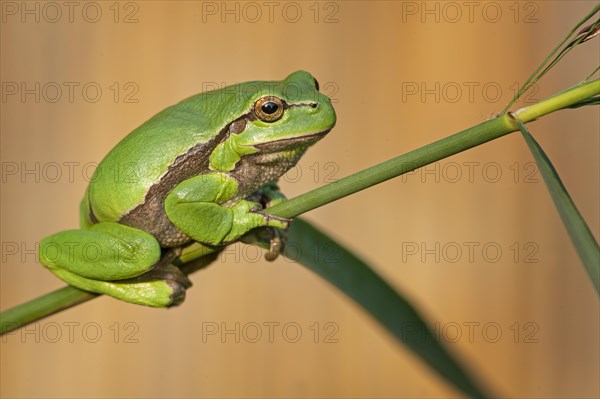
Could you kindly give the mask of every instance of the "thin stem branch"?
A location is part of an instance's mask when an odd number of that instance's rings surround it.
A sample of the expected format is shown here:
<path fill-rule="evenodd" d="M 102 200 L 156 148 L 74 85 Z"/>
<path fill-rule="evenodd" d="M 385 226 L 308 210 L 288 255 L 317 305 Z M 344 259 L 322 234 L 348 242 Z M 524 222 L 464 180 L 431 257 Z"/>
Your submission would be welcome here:
<path fill-rule="evenodd" d="M 542 69 L 567 41 L 574 33 L 594 15 L 600 11 L 600 4 L 597 4 L 589 14 L 582 19 L 579 23 L 574 26 L 564 38 L 550 53 L 530 76 L 507 105 L 502 112 L 504 115 L 516 101 L 538 80 L 547 72 L 549 68 L 545 68 L 543 72 Z M 552 65 L 558 61 L 561 58 L 560 55 L 553 61 Z"/>

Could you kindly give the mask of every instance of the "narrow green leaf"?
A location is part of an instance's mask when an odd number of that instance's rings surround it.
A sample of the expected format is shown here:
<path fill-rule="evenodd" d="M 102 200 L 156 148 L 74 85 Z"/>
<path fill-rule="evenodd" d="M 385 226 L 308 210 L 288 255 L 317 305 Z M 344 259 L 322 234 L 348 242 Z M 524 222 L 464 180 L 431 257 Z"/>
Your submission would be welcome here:
<path fill-rule="evenodd" d="M 600 294 L 600 249 L 592 233 L 577 209 L 551 162 L 541 147 L 529 132 L 523 123 L 515 118 L 515 122 L 517 123 L 528 146 L 532 153 L 550 193 L 555 205 L 575 247 L 597 292 Z"/>
<path fill-rule="evenodd" d="M 316 273 L 354 300 L 389 331 L 398 340 L 404 344 L 432 368 L 453 385 L 471 397 L 479 398 L 485 396 L 479 386 L 460 364 L 436 339 L 419 313 L 413 305 L 399 294 L 384 280 L 360 259 L 303 219 L 296 218 L 289 232 L 289 241 L 285 255 Z"/>
<path fill-rule="evenodd" d="M 553 66 L 560 60 L 565 53 L 565 48 L 551 63 L 551 65 L 542 70 L 550 61 L 551 59 L 561 48 L 575 33 L 578 29 L 600 11 L 600 4 L 596 4 L 590 13 L 577 23 L 564 38 L 550 53 L 531 75 L 529 77 L 506 106 L 501 114 L 505 114 L 515 102 Z M 585 32 L 583 36 L 578 36 L 579 40 L 577 38 L 566 46 L 569 50 L 575 46 L 593 37 L 593 34 L 587 34 Z M 584 27 L 584 31 L 592 32 L 593 26 L 588 29 Z"/>
<path fill-rule="evenodd" d="M 581 107 L 588 106 L 600 105 L 600 96 L 596 96 L 591 98 L 583 100 L 570 106 L 569 108 L 577 108 Z"/>
<path fill-rule="evenodd" d="M 584 81 L 585 82 L 589 81 L 595 73 L 599 71 L 600 70 L 600 66 L 596 66 L 598 67 L 595 67 L 593 71 L 589 74 L 588 75 Z"/>

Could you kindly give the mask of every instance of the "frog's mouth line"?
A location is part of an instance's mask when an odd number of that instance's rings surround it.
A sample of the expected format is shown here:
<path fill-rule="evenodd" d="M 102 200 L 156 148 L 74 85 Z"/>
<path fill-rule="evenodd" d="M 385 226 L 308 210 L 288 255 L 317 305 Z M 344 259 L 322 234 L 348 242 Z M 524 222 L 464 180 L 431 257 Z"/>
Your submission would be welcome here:
<path fill-rule="evenodd" d="M 332 129 L 327 129 L 327 130 L 319 132 L 301 136 L 281 139 L 265 143 L 251 145 L 255 148 L 261 153 L 270 153 L 277 152 L 290 149 L 290 147 L 303 146 L 303 145 L 308 146 L 313 144 L 318 141 L 326 135 Z"/>

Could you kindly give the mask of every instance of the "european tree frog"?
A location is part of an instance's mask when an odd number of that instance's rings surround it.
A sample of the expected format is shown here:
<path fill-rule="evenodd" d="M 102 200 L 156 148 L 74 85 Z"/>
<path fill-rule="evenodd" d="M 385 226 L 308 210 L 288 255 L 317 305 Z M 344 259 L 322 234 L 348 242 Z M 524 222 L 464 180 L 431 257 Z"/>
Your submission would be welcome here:
<path fill-rule="evenodd" d="M 257 81 L 243 83 L 196 95 L 162 111 L 129 134 L 111 150 L 98 166 L 90 182 L 80 206 L 80 229 L 63 231 L 43 239 L 40 246 L 40 261 L 66 283 L 81 289 L 109 295 L 128 302 L 158 307 L 166 307 L 181 303 L 191 282 L 170 262 L 178 250 L 194 242 L 217 247 L 235 241 L 255 228 L 286 229 L 291 221 L 266 215 L 262 210 L 265 202 L 282 200 L 273 183 L 298 161 L 308 147 L 327 134 L 337 121 L 329 97 L 319 92 L 318 82 L 308 72 L 298 71 L 282 81 Z"/>

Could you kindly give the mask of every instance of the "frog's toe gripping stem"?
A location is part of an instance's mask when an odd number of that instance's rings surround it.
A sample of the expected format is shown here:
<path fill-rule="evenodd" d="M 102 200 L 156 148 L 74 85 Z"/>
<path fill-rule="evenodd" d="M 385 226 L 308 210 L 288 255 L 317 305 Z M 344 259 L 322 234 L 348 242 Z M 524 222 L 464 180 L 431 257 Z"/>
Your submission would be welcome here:
<path fill-rule="evenodd" d="M 256 228 L 244 236 L 241 240 L 248 244 L 254 244 L 266 249 L 265 259 L 270 262 L 274 261 L 283 251 L 287 242 L 287 232 L 292 220 L 271 215 L 264 211 L 265 208 L 276 205 L 287 199 L 279 189 L 275 181 L 273 181 L 262 187 L 246 198 L 246 200 L 260 204 L 262 208 L 253 210 L 253 212 L 263 214 L 266 219 L 266 223 L 267 227 Z"/>
<path fill-rule="evenodd" d="M 262 227 L 253 230 L 241 238 L 241 241 L 247 244 L 256 245 L 268 250 L 265 254 L 265 260 L 271 262 L 277 259 L 280 254 L 282 254 L 287 243 L 287 228 L 285 229 L 270 227 Z"/>
<path fill-rule="evenodd" d="M 287 231 L 282 230 L 273 228 L 267 228 L 271 232 L 271 236 L 269 240 L 269 251 L 265 255 L 265 259 L 270 262 L 275 261 L 278 257 L 284 251 L 287 240 Z"/>
<path fill-rule="evenodd" d="M 187 288 L 192 287 L 192 283 L 176 266 L 168 265 L 161 268 L 160 273 L 152 271 L 130 280 L 124 281 L 133 284 L 159 285 L 158 284 L 166 285 L 166 293 L 162 294 L 162 299 L 160 305 L 155 305 L 151 304 L 148 306 L 167 307 L 171 307 L 181 304 L 185 298 Z M 146 302 L 142 304 L 148 305 Z"/>
<path fill-rule="evenodd" d="M 161 282 L 166 283 L 171 290 L 168 301 L 163 306 L 169 307 L 178 305 L 184 301 L 187 288 L 191 287 L 192 283 L 186 275 L 177 267 L 170 263 L 181 253 L 180 248 L 169 250 L 162 255 L 160 261 L 149 271 L 139 276 L 122 282 L 134 283 L 151 283 Z"/>

